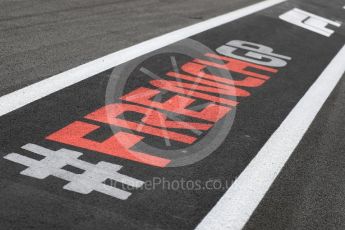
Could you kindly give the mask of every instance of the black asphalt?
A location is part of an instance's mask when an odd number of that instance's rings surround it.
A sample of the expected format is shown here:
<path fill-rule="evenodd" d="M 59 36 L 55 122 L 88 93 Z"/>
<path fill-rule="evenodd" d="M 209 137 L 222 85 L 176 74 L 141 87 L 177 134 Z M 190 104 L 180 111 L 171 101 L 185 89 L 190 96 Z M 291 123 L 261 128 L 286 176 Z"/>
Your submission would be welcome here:
<path fill-rule="evenodd" d="M 344 77 L 332 94 L 304 137 L 277 179 L 244 229 L 309 229 L 331 229 L 338 230 L 345 229 L 345 179 L 345 158 L 344 151 L 345 147 L 344 136 L 345 136 L 344 119 L 345 82 Z"/>
<path fill-rule="evenodd" d="M 345 40 L 345 27 L 332 28 L 337 32 L 328 38 L 277 19 L 279 15 L 295 7 L 302 9 L 333 20 L 345 21 L 344 1 L 332 1 L 332 5 L 320 0 L 295 1 L 284 3 L 191 37 L 213 50 L 232 40 L 242 40 L 262 44 L 273 48 L 275 53 L 289 56 L 293 59 L 275 74 L 260 88 L 250 90 L 252 97 L 240 98 L 233 126 L 222 145 L 208 157 L 192 165 L 175 168 L 158 168 L 46 140 L 46 136 L 75 121 L 87 121 L 83 117 L 104 105 L 106 88 L 112 69 L 104 72 L 1 117 L 0 148 L 1 156 L 14 152 L 23 153 L 20 147 L 28 143 L 33 143 L 52 149 L 68 148 L 85 153 L 82 159 L 91 162 L 105 161 L 124 166 L 121 173 L 145 181 L 150 181 L 154 177 L 164 178 L 169 181 L 182 179 L 205 181 L 215 179 L 230 184 L 243 170 L 344 44 Z M 13 13 L 5 13 L 1 30 L 5 31 L 2 36 L 17 39 L 15 43 L 1 48 L 4 73 L 1 77 L 1 95 L 94 58 L 153 36 L 191 24 L 196 21 L 230 11 L 244 3 L 234 4 L 221 2 L 214 4 L 205 1 L 197 4 L 200 8 L 189 11 L 188 5 L 173 2 L 168 6 L 158 1 L 145 4 L 134 2 L 118 4 L 104 3 L 96 7 L 105 7 L 98 13 L 108 15 L 108 23 L 112 24 L 114 12 L 128 16 L 117 7 L 128 4 L 141 5 L 132 13 L 137 25 L 131 24 L 118 29 L 129 33 L 108 32 L 109 36 L 102 34 L 103 29 L 95 24 L 85 29 L 86 36 L 81 36 L 83 28 L 77 25 L 83 23 L 72 20 L 80 31 L 76 31 L 71 27 L 63 35 L 57 30 L 53 29 L 49 23 L 61 23 L 60 16 L 66 19 L 65 12 L 75 13 L 74 17 L 92 18 L 95 14 L 89 6 L 62 6 L 74 9 L 69 11 L 37 0 L 43 7 L 31 8 L 24 2 L 17 6 L 18 17 Z M 2 229 L 193 229 L 209 211 L 224 193 L 226 189 L 198 190 L 168 190 L 158 187 L 153 190 L 135 190 L 128 200 L 123 201 L 95 192 L 83 195 L 64 190 L 65 181 L 52 177 L 41 180 L 23 176 L 18 173 L 27 167 L 0 158 L 0 220 Z M 247 229 L 344 229 L 344 168 L 343 145 L 344 129 L 342 125 L 343 115 L 344 82 L 342 81 L 332 95 L 275 183 L 247 225 Z M 29 30 L 37 24 L 50 31 L 51 39 L 43 34 L 27 42 L 20 42 L 26 38 L 22 30 Z M 167 70 L 160 59 L 146 63 L 148 67 L 161 77 Z M 182 7 L 186 16 L 174 22 L 175 13 L 165 14 L 158 10 L 151 10 L 152 6 L 159 6 L 169 12 L 181 12 Z M 98 140 L 110 134 L 110 129 L 104 125 L 101 133 L 88 138 Z M 143 36 L 141 23 L 151 20 L 152 25 Z M 25 6 L 30 9 L 23 20 L 21 11 Z M 41 14 L 50 19 L 48 25 L 40 19 Z M 7 19 L 22 20 L 17 27 Z M 156 19 L 156 12 L 164 16 L 164 22 Z M 148 136 L 148 143 L 155 145 L 155 139 Z M 37 13 L 38 9 L 46 9 L 46 13 Z M 59 36 L 70 41 L 55 40 Z M 4 8 L 14 6 L 5 2 Z M 112 40 L 118 41 L 116 36 L 121 36 L 118 42 L 106 42 Z M 93 37 L 92 28 L 98 31 Z M 20 49 L 26 50 L 20 56 Z M 73 40 L 73 35 L 81 37 Z M 202 12 L 209 12 L 206 17 Z M 7 45 L 9 40 L 3 39 Z"/>
<path fill-rule="evenodd" d="M 0 84 L 0 95 L 4 95 L 25 86 L 93 60 L 108 54 L 160 35 L 246 6 L 258 2 L 258 0 L 219 0 L 215 1 L 209 0 L 200 0 L 196 3 L 192 0 L 185 1 L 135 0 L 128 1 L 124 0 L 76 0 L 72 1 L 66 0 L 57 1 L 29 0 L 14 1 L 10 0 L 1 0 L 0 5 L 0 68 L 1 75 Z"/>

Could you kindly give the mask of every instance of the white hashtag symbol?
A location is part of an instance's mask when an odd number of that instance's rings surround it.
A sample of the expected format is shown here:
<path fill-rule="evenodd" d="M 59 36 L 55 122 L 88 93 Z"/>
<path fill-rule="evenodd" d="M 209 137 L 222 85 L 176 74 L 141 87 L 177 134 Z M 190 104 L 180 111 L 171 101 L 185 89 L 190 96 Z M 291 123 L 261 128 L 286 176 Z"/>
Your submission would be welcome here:
<path fill-rule="evenodd" d="M 96 191 L 125 201 L 132 193 L 105 184 L 104 182 L 109 179 L 115 181 L 137 188 L 141 187 L 144 183 L 144 182 L 128 176 L 118 173 L 122 166 L 105 162 L 101 162 L 94 164 L 78 159 L 83 153 L 66 149 L 62 149 L 55 151 L 33 144 L 28 144 L 22 147 L 22 148 L 40 155 L 45 156 L 45 158 L 41 160 L 37 160 L 15 153 L 8 154 L 3 158 L 29 167 L 20 173 L 20 174 L 40 179 L 44 179 L 49 176 L 53 176 L 70 182 L 63 187 L 65 189 L 83 194 L 87 194 L 93 191 Z M 84 170 L 84 173 L 78 174 L 62 169 L 62 168 L 68 165 Z"/>

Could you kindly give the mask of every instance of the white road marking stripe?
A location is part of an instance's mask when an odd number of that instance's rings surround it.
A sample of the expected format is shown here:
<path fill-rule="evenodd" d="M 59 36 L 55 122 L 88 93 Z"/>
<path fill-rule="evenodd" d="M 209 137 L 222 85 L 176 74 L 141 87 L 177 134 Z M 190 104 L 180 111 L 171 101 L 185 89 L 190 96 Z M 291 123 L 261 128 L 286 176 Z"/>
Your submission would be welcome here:
<path fill-rule="evenodd" d="M 113 53 L 79 66 L 36 83 L 0 97 L 0 117 L 10 112 L 20 108 L 28 104 L 51 94 L 93 76 L 106 70 L 153 51 L 194 35 L 210 29 L 246 16 L 280 3 L 288 0 L 267 0 L 208 20 L 168 33 L 163 35 Z"/>
<path fill-rule="evenodd" d="M 229 189 L 197 227 L 196 230 L 207 230 L 211 228 L 215 230 L 225 229 L 229 229 L 233 230 L 242 229 L 262 199 L 304 135 L 322 106 L 341 78 L 345 71 L 345 67 L 344 63 L 345 57 L 345 44 L 338 53 L 286 118 L 277 130 L 273 134 L 255 157 L 240 175 Z"/>

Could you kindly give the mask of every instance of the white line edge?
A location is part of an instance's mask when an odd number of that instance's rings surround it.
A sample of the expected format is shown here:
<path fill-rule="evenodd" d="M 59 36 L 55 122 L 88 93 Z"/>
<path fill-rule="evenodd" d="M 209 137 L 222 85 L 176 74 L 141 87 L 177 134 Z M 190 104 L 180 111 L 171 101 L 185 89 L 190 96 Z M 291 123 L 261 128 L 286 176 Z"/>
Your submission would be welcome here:
<path fill-rule="evenodd" d="M 222 15 L 216 17 L 181 29 L 165 34 L 124 49 L 110 54 L 74 68 L 28 86 L 8 94 L 0 97 L 0 117 L 22 107 L 35 101 L 67 87 L 89 78 L 97 74 L 116 66 L 153 51 L 194 35 L 210 29 L 235 20 L 288 0 L 267 0 L 262 2 Z"/>
<path fill-rule="evenodd" d="M 345 44 L 338 53 L 293 109 L 279 127 L 272 135 L 259 152 L 218 202 L 195 229 L 200 230 L 208 230 L 212 226 L 213 230 L 227 229 L 238 230 L 243 228 L 263 198 L 273 182 L 297 146 L 319 111 L 341 78 L 345 71 Z"/>

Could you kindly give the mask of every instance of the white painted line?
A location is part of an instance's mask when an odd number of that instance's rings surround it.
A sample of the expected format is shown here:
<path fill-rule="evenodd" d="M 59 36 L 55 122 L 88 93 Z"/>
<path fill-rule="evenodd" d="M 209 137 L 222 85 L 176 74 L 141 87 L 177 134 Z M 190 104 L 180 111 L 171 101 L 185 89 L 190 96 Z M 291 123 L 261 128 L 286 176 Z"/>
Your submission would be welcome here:
<path fill-rule="evenodd" d="M 197 227 L 196 230 L 205 230 L 212 229 L 216 230 L 225 229 L 237 230 L 243 228 L 258 205 L 285 164 L 302 138 L 322 106 L 345 72 L 345 67 L 344 63 L 345 57 L 345 44 L 327 67 L 289 114 L 283 122 L 237 179 L 234 183 Z"/>
<path fill-rule="evenodd" d="M 28 104 L 51 94 L 95 75 L 116 66 L 143 55 L 181 40 L 210 29 L 246 16 L 280 3 L 288 0 L 267 0 L 217 17 L 186 27 L 163 35 L 113 53 L 105 56 L 72 69 L 56 75 L 11 93 L 0 97 L 0 116 L 4 115 Z"/>

